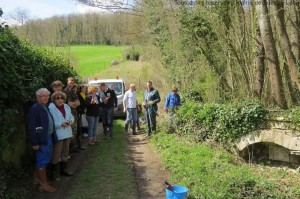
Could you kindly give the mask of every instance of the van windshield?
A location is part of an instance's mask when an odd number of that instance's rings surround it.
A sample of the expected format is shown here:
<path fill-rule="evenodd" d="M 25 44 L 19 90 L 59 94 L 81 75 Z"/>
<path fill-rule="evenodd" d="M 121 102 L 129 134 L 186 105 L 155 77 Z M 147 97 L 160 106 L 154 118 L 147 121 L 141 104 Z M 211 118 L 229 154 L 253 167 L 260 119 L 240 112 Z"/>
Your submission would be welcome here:
<path fill-rule="evenodd" d="M 120 82 L 105 82 L 105 85 L 112 90 L 114 90 L 117 96 L 122 94 L 123 93 L 122 88 L 122 83 Z M 95 84 L 90 84 L 92 85 L 98 88 L 96 89 L 99 89 L 99 84 L 95 83 L 97 84 L 93 83 Z"/>
<path fill-rule="evenodd" d="M 111 88 L 109 89 L 114 90 L 117 96 L 122 94 L 122 83 L 120 82 L 105 82 L 106 87 Z"/>

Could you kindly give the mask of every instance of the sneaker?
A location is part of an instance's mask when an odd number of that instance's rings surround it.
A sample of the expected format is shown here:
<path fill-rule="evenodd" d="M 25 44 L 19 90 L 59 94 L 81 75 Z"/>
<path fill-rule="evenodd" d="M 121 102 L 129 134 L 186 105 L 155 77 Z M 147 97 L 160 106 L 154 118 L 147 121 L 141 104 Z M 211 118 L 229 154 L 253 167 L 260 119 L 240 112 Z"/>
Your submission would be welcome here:
<path fill-rule="evenodd" d="M 87 144 L 90 146 L 96 145 L 95 144 L 95 143 L 91 141 Z"/>
<path fill-rule="evenodd" d="M 92 140 L 92 142 L 96 143 L 94 144 L 101 142 L 99 140 L 95 139 Z"/>
<path fill-rule="evenodd" d="M 85 132 L 82 136 L 82 137 L 87 138 L 88 136 L 87 132 L 86 134 Z"/>
<path fill-rule="evenodd" d="M 140 120 L 140 125 L 142 125 L 146 123 L 145 119 L 144 121 L 143 119 L 141 122 Z"/>

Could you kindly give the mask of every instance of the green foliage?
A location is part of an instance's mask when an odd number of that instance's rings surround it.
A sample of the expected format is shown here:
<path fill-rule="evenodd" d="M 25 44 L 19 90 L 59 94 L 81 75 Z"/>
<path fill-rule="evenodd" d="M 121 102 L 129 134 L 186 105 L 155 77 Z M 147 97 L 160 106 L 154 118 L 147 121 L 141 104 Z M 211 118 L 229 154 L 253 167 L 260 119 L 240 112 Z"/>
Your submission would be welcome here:
<path fill-rule="evenodd" d="M 189 193 L 188 198 L 192 199 L 209 198 L 219 199 L 220 198 L 295 198 L 299 197 L 298 184 L 292 187 L 288 186 L 279 186 L 276 182 L 263 179 L 260 175 L 253 172 L 248 165 L 244 164 L 235 158 L 235 156 L 226 152 L 219 148 L 212 148 L 204 143 L 203 144 L 187 143 L 185 139 L 177 137 L 175 134 L 170 134 L 160 133 L 154 135 L 151 140 L 151 142 L 156 148 L 161 155 L 164 164 L 171 172 L 172 182 L 189 188 Z"/>
<path fill-rule="evenodd" d="M 287 128 L 293 129 L 297 131 L 300 131 L 300 107 L 298 106 L 291 109 L 283 111 L 278 112 L 277 114 L 271 115 L 269 119 L 274 120 L 282 120 Z"/>
<path fill-rule="evenodd" d="M 137 61 L 139 61 L 140 56 L 140 52 L 133 46 L 128 48 L 125 50 L 125 56 L 124 56 L 126 60 Z"/>
<path fill-rule="evenodd" d="M 297 129 L 299 130 L 300 128 L 300 107 L 298 107 L 291 109 L 289 112 L 288 117 L 291 121 L 292 125 Z"/>
<path fill-rule="evenodd" d="M 58 79 L 63 81 L 69 76 L 76 76 L 76 73 L 72 69 L 67 61 L 63 60 L 60 55 L 54 54 L 47 50 L 36 48 L 25 42 L 22 42 L 9 31 L 9 29 L 4 29 L 0 36 L 0 59 L 1 65 L 0 82 L 0 86 L 3 90 L 0 95 L 0 112 L 1 118 L 0 122 L 1 128 L 1 142 L 5 142 L 9 136 L 17 130 L 14 123 L 10 122 L 13 118 L 17 116 L 26 102 L 35 101 L 35 92 L 38 88 L 50 86 L 51 82 Z M 1 143 L 0 152 L 5 144 Z"/>
<path fill-rule="evenodd" d="M 35 91 L 40 88 L 43 87 L 49 88 L 51 83 L 55 80 L 65 80 L 70 76 L 77 76 L 76 72 L 74 72 L 69 62 L 63 59 L 61 55 L 55 54 L 48 50 L 35 47 L 25 42 L 20 41 L 9 29 L 1 24 L 0 27 L 0 80 L 0 86 L 2 90 L 0 94 L 0 124 L 1 128 L 0 133 L 0 163 L 1 167 L 0 170 L 3 170 L 5 175 L 3 176 L 4 180 L 10 178 L 9 172 L 5 166 L 7 163 L 3 161 L 3 151 L 9 148 L 15 144 L 17 139 L 16 135 L 20 132 L 24 132 L 27 108 L 36 100 Z M 0 197 L 3 198 L 10 197 L 2 192 L 8 186 L 5 181 L 0 183 Z M 22 165 L 14 165 L 8 169 L 15 171 L 14 167 L 19 167 Z M 14 158 L 20 158 L 24 154 L 19 154 Z M 26 149 L 22 149 L 21 152 L 25 153 Z M 16 161 L 21 163 L 27 164 L 24 162 Z M 24 138 L 23 143 L 27 142 Z M 27 159 L 26 161 L 31 161 Z"/>
<path fill-rule="evenodd" d="M 177 124 L 179 134 L 182 134 L 188 136 L 194 140 L 198 141 L 202 141 L 206 139 L 213 139 L 219 141 L 227 141 L 234 140 L 258 128 L 265 120 L 266 115 L 266 111 L 264 107 L 261 103 L 257 102 L 244 102 L 236 104 L 205 104 L 197 103 L 193 102 L 186 102 L 180 109 L 178 113 L 178 118 L 180 118 Z"/>

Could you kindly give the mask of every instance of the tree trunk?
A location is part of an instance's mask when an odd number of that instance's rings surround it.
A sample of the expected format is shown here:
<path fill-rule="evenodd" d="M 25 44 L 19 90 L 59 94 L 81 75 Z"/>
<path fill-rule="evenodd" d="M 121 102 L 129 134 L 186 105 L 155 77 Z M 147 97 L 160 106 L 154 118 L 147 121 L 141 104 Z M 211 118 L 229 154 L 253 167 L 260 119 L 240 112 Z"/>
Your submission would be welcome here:
<path fill-rule="evenodd" d="M 290 78 L 293 84 L 293 86 L 296 86 L 300 92 L 300 84 L 298 79 L 299 77 L 299 72 L 297 68 L 297 65 L 295 57 L 292 51 L 291 43 L 290 43 L 284 21 L 284 4 L 283 0 L 282 1 L 275 4 L 275 12 L 274 16 L 276 20 L 276 27 L 279 34 L 279 38 L 280 44 L 283 49 L 284 54 L 289 70 Z"/>
<path fill-rule="evenodd" d="M 290 96 L 291 103 L 292 105 L 296 105 L 297 104 L 297 100 L 294 90 L 294 86 L 293 88 L 292 83 L 290 78 L 290 74 L 289 74 L 290 72 L 286 62 L 285 60 L 283 68 L 283 73 L 285 77 L 286 84 L 288 91 L 288 92 Z"/>
<path fill-rule="evenodd" d="M 261 97 L 263 89 L 265 72 L 265 62 L 264 64 L 265 56 L 265 51 L 264 47 L 262 43 L 261 34 L 259 27 L 257 28 L 256 39 L 256 56 L 254 61 L 255 63 L 256 71 L 256 75 L 255 79 L 256 79 L 255 89 L 255 93 L 261 100 Z"/>
<path fill-rule="evenodd" d="M 277 52 L 273 35 L 266 0 L 262 0 L 260 4 L 256 5 L 256 9 L 258 14 L 259 25 L 261 32 L 262 42 L 265 50 L 266 58 L 267 62 L 268 60 L 268 65 L 269 69 L 271 86 L 272 91 L 272 95 L 274 99 L 276 104 L 280 107 L 284 109 L 288 108 L 287 107 L 286 99 L 285 98 L 283 88 L 282 77 L 280 71 L 279 61 Z"/>
<path fill-rule="evenodd" d="M 300 26 L 300 21 L 299 16 L 300 18 L 299 12 L 300 6 L 295 4 L 293 4 L 289 6 L 289 14 L 290 14 L 287 20 L 290 31 L 290 39 L 291 43 L 292 51 L 294 54 L 297 63 L 298 62 L 300 61 L 300 32 L 299 34 Z"/>

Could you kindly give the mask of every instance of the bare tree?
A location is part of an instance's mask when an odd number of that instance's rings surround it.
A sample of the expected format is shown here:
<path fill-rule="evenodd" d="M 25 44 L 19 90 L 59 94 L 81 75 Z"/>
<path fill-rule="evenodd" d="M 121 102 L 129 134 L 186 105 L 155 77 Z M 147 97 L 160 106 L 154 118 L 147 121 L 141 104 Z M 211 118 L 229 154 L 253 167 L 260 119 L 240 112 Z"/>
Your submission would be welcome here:
<path fill-rule="evenodd" d="M 287 104 L 284 93 L 283 86 L 282 77 L 280 69 L 278 54 L 277 52 L 274 38 L 271 25 L 270 18 L 267 5 L 267 1 L 266 0 L 262 0 L 261 3 L 256 5 L 256 9 L 258 14 L 259 25 L 261 32 L 261 36 L 263 45 L 265 50 L 266 58 L 266 59 L 268 63 L 269 71 L 270 77 L 269 75 L 271 86 L 271 91 L 274 98 L 276 104 L 282 108 L 285 109 L 287 108 Z"/>
<path fill-rule="evenodd" d="M 113 12 L 128 11 L 140 12 L 142 11 L 141 7 L 140 0 L 75 0 L 78 1 L 78 2 L 88 6 L 100 8 L 106 10 Z"/>
<path fill-rule="evenodd" d="M 264 64 L 265 56 L 265 50 L 261 40 L 261 33 L 259 27 L 257 27 L 256 40 L 256 56 L 254 61 L 256 66 L 256 77 L 255 92 L 258 97 L 261 98 L 264 84 L 265 70 L 265 62 Z"/>
<path fill-rule="evenodd" d="M 283 49 L 284 55 L 286 59 L 288 68 L 289 68 L 290 72 L 290 78 L 293 82 L 293 86 L 296 86 L 300 92 L 300 90 L 299 73 L 295 57 L 292 51 L 292 48 L 291 43 L 288 36 L 284 20 L 284 1 L 282 0 L 275 4 L 275 14 L 274 14 L 276 21 L 276 27 L 278 31 L 279 35 L 279 40 L 280 44 Z"/>
<path fill-rule="evenodd" d="M 19 8 L 17 8 L 10 13 L 9 12 L 8 17 L 15 21 L 21 25 L 24 25 L 26 21 L 28 21 L 30 18 L 30 12 L 29 10 L 18 7 Z"/>
<path fill-rule="evenodd" d="M 287 28 L 290 32 L 290 40 L 292 48 L 296 61 L 299 62 L 300 60 L 300 31 L 299 33 L 300 27 L 300 5 L 294 3 L 285 7 L 287 7 L 289 9 L 285 12 L 287 15 L 286 19 L 287 23 Z"/>

